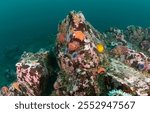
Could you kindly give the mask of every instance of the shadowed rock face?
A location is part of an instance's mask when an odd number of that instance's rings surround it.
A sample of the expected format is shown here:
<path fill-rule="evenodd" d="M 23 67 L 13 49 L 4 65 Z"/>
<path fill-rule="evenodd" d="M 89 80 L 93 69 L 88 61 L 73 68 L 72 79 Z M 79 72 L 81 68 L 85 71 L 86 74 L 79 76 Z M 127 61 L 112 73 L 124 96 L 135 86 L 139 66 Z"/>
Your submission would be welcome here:
<path fill-rule="evenodd" d="M 57 51 L 57 55 L 58 63 L 61 69 L 61 73 L 58 78 L 54 86 L 55 86 L 56 92 L 59 95 L 99 95 L 100 93 L 97 82 L 97 76 L 99 76 L 99 73 L 102 73 L 106 70 L 102 69 L 102 68 L 100 64 L 102 63 L 104 55 L 104 51 L 105 47 L 103 41 L 103 40 L 99 32 L 92 27 L 85 19 L 84 15 L 80 12 L 78 12 L 72 11 L 60 24 L 58 27 L 57 42 L 56 41 Z M 65 81 L 63 80 L 65 77 Z M 103 70 L 98 70 L 101 69 Z"/>

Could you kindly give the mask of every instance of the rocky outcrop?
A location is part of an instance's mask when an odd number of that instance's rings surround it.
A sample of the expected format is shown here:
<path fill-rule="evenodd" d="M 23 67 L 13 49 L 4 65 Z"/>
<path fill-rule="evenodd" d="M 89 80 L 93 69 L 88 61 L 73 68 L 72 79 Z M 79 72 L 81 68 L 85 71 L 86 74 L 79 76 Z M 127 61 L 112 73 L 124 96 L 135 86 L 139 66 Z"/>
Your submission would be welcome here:
<path fill-rule="evenodd" d="M 17 81 L 11 84 L 9 88 L 8 87 L 4 87 L 2 88 L 1 93 L 3 95 L 13 96 L 18 95 L 22 95 L 35 96 L 44 95 L 47 89 L 48 80 L 50 79 L 51 71 L 50 65 L 48 65 L 49 56 L 49 52 L 47 51 L 40 51 L 34 54 L 32 53 L 26 53 L 25 51 L 20 60 L 16 65 Z"/>
<path fill-rule="evenodd" d="M 145 73 L 140 72 L 135 70 L 135 69 L 128 66 L 117 60 L 113 59 L 111 59 L 110 64 L 110 68 L 107 73 L 104 79 L 105 81 L 105 83 L 107 90 L 118 89 L 120 89 L 125 92 L 133 95 L 144 96 L 149 96 L 150 94 L 150 76 L 146 76 L 148 75 Z"/>
<path fill-rule="evenodd" d="M 57 95 L 98 95 L 101 93 L 97 81 L 97 76 L 98 76 L 106 71 L 103 67 L 103 61 L 105 56 L 104 52 L 105 50 L 105 46 L 103 40 L 103 38 L 100 33 L 91 26 L 86 20 L 84 16 L 81 12 L 78 12 L 72 11 L 60 24 L 58 28 L 57 41 L 57 55 L 58 63 L 60 67 L 61 70 L 57 80 L 54 85 L 55 90 Z"/>
<path fill-rule="evenodd" d="M 126 30 L 121 30 L 117 28 L 111 28 L 107 31 L 102 34 L 95 29 L 85 18 L 82 12 L 78 12 L 72 11 L 67 16 L 58 26 L 58 31 L 55 48 L 52 55 L 50 55 L 50 51 L 40 51 L 36 53 L 24 53 L 19 61 L 16 65 L 16 70 L 17 78 L 16 82 L 13 82 L 9 87 L 5 86 L 0 90 L 0 95 L 17 96 L 23 95 L 28 96 L 50 95 L 67 96 L 65 95 L 74 96 L 93 96 L 97 95 L 120 96 L 126 96 L 137 95 L 141 96 L 146 95 L 150 95 L 150 59 L 149 55 L 150 43 L 150 28 L 145 28 L 132 26 L 128 26 Z M 54 92 L 49 92 L 49 90 Z"/>

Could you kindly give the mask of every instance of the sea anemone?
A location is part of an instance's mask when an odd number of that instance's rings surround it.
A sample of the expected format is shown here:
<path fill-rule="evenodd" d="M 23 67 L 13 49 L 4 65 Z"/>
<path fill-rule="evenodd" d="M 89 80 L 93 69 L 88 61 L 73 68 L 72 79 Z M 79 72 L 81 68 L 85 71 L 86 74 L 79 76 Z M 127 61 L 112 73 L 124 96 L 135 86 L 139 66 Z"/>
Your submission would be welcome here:
<path fill-rule="evenodd" d="M 78 43 L 74 41 L 75 42 L 70 42 L 68 45 L 69 52 L 70 51 L 74 51 L 78 49 L 79 48 L 79 44 Z"/>
<path fill-rule="evenodd" d="M 20 84 L 18 82 L 14 82 L 12 85 L 12 87 L 18 91 L 22 92 L 21 91 L 19 87 Z"/>
<path fill-rule="evenodd" d="M 58 42 L 63 43 L 65 40 L 65 35 L 61 33 L 59 34 L 58 35 Z"/>
<path fill-rule="evenodd" d="M 97 74 L 102 74 L 106 72 L 105 68 L 101 67 L 100 67 L 97 72 L 99 73 Z"/>
<path fill-rule="evenodd" d="M 85 34 L 83 32 L 79 31 L 75 31 L 73 35 L 75 38 L 81 40 L 79 41 L 83 41 L 85 38 Z"/>
<path fill-rule="evenodd" d="M 122 91 L 123 90 L 118 90 L 114 89 L 114 90 L 109 91 L 108 96 L 132 96 L 132 95 Z"/>
<path fill-rule="evenodd" d="M 4 86 L 3 86 L 1 90 L 3 92 L 7 94 L 9 90 L 8 87 Z"/>

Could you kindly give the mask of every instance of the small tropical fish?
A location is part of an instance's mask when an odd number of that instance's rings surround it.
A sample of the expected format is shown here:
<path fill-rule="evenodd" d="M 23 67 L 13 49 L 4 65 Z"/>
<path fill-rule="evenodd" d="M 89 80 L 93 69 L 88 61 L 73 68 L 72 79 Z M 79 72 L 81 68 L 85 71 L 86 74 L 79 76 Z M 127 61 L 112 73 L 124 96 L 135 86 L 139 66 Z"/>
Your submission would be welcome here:
<path fill-rule="evenodd" d="M 98 52 L 103 53 L 104 51 L 104 45 L 101 43 L 100 43 L 96 45 L 96 47 L 98 51 Z"/>

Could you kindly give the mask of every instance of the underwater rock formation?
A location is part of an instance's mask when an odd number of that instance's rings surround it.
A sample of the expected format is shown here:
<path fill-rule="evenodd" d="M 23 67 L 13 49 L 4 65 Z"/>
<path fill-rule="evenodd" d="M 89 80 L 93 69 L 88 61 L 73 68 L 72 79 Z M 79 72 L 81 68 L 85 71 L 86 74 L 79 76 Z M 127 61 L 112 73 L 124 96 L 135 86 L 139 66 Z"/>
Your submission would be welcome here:
<path fill-rule="evenodd" d="M 120 28 L 114 28 L 112 27 L 107 31 L 102 34 L 104 35 L 107 47 L 107 49 L 109 49 L 119 45 L 126 46 L 131 49 L 132 49 L 136 50 L 140 52 L 144 52 L 144 54 L 149 55 L 150 55 L 150 28 L 143 28 L 139 26 L 138 26 L 130 25 L 132 26 L 128 26 L 125 30 L 118 29 Z"/>
<path fill-rule="evenodd" d="M 129 43 L 133 41 L 127 41 L 125 40 L 127 39 L 123 38 L 124 42 L 126 42 L 126 44 L 125 45 L 119 41 L 117 37 L 116 39 L 118 33 L 120 33 L 124 36 L 121 37 L 125 37 L 127 38 L 127 36 L 128 35 L 124 34 L 123 30 L 122 30 L 115 28 L 111 28 L 111 30 L 105 34 L 106 39 L 105 40 L 109 43 L 106 43 L 108 48 L 110 52 L 109 54 L 110 54 L 109 56 L 116 58 L 127 65 L 136 69 L 140 71 L 145 71 L 149 73 L 150 71 L 150 59 L 149 55 L 145 54 L 145 51 L 142 51 L 142 49 L 140 49 L 140 44 L 139 46 L 135 43 Z M 143 32 L 147 32 L 145 31 L 140 27 L 130 26 L 126 28 L 129 28 L 127 29 L 132 28 L 138 28 L 134 30 L 138 31 L 136 30 L 138 29 L 142 29 Z M 128 32 L 126 29 L 125 33 L 130 32 L 130 29 Z M 147 36 L 148 38 L 148 35 L 144 35 L 145 37 Z M 132 49 L 136 47 L 136 50 Z"/>
<path fill-rule="evenodd" d="M 49 52 L 47 51 L 40 51 L 34 54 L 32 53 L 28 53 L 24 52 L 20 60 L 16 65 L 17 81 L 11 84 L 7 91 L 3 90 L 5 91 L 2 90 L 2 94 L 11 96 L 20 95 L 24 95 L 35 96 L 42 95 L 46 92 L 47 88 L 48 81 L 50 77 L 50 65 L 48 65 L 49 56 Z"/>
<path fill-rule="evenodd" d="M 16 70 L 17 80 L 10 85 L 9 87 L 5 86 L 0 90 L 0 95 L 15 96 L 32 96 L 47 95 L 70 96 L 93 96 L 97 95 L 120 96 L 127 96 L 136 95 L 141 96 L 146 95 L 150 95 L 150 32 L 150 28 L 145 28 L 134 26 L 128 26 L 126 30 L 122 30 L 118 28 L 111 28 L 107 31 L 103 33 L 98 32 L 85 18 L 83 14 L 80 12 L 71 11 L 67 17 L 58 25 L 58 32 L 56 40 L 56 45 L 48 51 L 42 50 L 36 53 L 30 53 L 25 52 L 21 57 L 19 61 L 16 65 Z M 8 77 L 15 74 L 9 70 L 5 72 Z"/>
<path fill-rule="evenodd" d="M 103 61 L 105 56 L 104 51 L 105 51 L 105 47 L 102 35 L 89 24 L 86 20 L 84 16 L 81 12 L 78 12 L 72 11 L 60 24 L 58 28 L 57 41 L 57 55 L 58 63 L 60 67 L 61 71 L 60 72 L 57 80 L 54 85 L 55 91 L 56 91 L 56 95 L 98 95 L 102 92 L 100 92 L 100 87 L 97 82 L 98 75 L 99 76 L 106 71 L 103 66 Z"/>
<path fill-rule="evenodd" d="M 144 96 L 149 96 L 150 94 L 150 76 L 146 76 L 148 75 L 145 73 L 144 73 L 137 71 L 134 69 L 128 66 L 117 60 L 113 59 L 111 59 L 109 67 L 111 68 L 107 71 L 107 73 L 105 77 L 105 85 L 107 86 L 108 90 L 116 89 L 120 89 L 125 92 L 133 95 Z"/>

